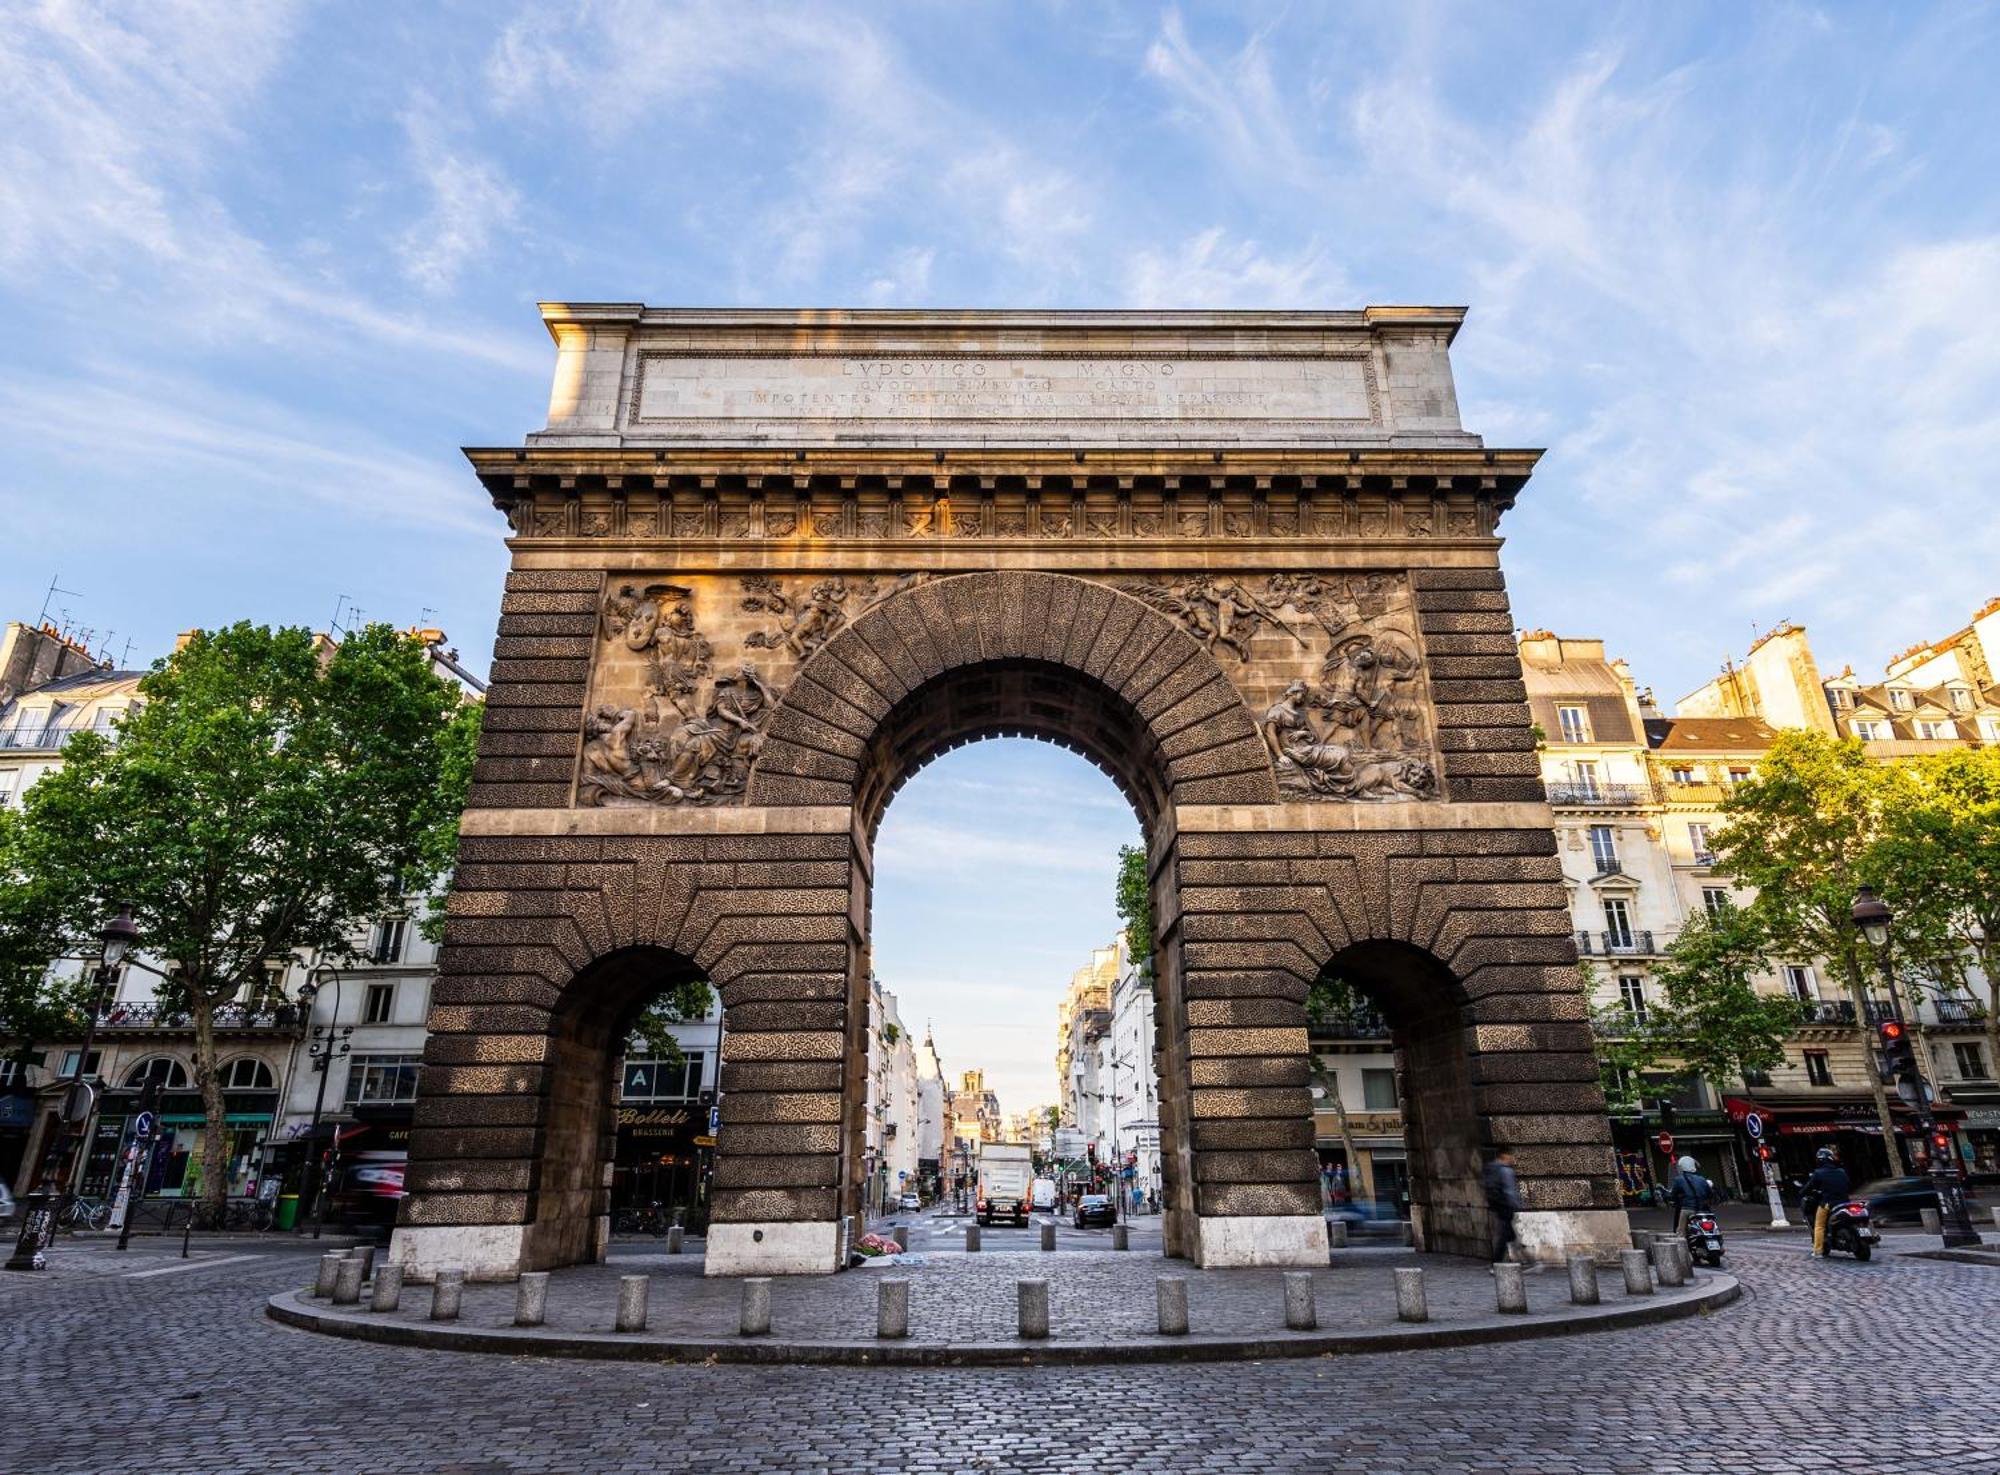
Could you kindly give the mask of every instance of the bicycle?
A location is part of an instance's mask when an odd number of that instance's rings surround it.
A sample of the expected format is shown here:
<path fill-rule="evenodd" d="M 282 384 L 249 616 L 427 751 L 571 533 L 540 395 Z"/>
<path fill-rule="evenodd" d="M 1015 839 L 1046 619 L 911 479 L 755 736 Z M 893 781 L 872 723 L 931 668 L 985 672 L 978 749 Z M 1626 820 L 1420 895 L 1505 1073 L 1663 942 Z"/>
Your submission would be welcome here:
<path fill-rule="evenodd" d="M 80 1195 L 71 1199 L 65 1209 L 60 1223 L 62 1228 L 72 1231 L 82 1228 L 101 1230 L 108 1224 L 111 1211 L 110 1206 L 101 1199 Z"/>

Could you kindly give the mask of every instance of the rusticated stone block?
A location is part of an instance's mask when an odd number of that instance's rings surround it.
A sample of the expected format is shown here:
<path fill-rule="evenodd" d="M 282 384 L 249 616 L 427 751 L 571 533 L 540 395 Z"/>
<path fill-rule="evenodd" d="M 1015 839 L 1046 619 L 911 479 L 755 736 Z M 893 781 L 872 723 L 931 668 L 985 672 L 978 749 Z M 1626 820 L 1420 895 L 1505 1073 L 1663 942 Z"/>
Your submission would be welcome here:
<path fill-rule="evenodd" d="M 504 595 L 501 602 L 501 614 L 539 614 L 588 613 L 595 619 L 599 599 L 594 592 L 517 592 Z"/>
<path fill-rule="evenodd" d="M 1609 1124 L 1601 1114 L 1589 1115 L 1561 1115 L 1505 1116 L 1490 1119 L 1489 1125 L 1492 1141 L 1496 1144 L 1526 1145 L 1535 1144 L 1579 1145 L 1609 1142 Z"/>
<path fill-rule="evenodd" d="M 568 657 L 564 658 L 539 657 L 519 659 L 497 660 L 493 663 L 491 675 L 495 683 L 580 683 L 588 680 L 590 663 L 587 658 Z"/>
<path fill-rule="evenodd" d="M 1415 568 L 1409 571 L 1410 586 L 1421 604 L 1431 591 L 1457 590 L 1505 590 L 1504 572 L 1495 568 Z"/>
<path fill-rule="evenodd" d="M 1189 1143 L 1197 1152 L 1271 1150 L 1310 1148 L 1314 1142 L 1314 1126 L 1309 1116 L 1303 1114 L 1290 1118 L 1201 1121 L 1193 1124 Z"/>
<path fill-rule="evenodd" d="M 1568 1112 L 1601 1113 L 1604 1109 L 1603 1095 L 1598 1083 L 1577 1081 L 1510 1084 L 1487 1084 L 1477 1088 L 1475 1099 L 1481 1111 L 1488 1114 L 1530 1114 Z"/>
<path fill-rule="evenodd" d="M 1434 589 L 1417 591 L 1416 605 L 1422 611 L 1508 612 L 1509 606 L 1506 594 L 1498 589 L 1453 590 Z"/>
<path fill-rule="evenodd" d="M 845 1036 L 838 1030 L 812 1031 L 761 1032 L 730 1031 L 725 1033 L 722 1050 L 724 1061 L 785 1061 L 840 1060 L 845 1056 Z"/>
<path fill-rule="evenodd" d="M 716 1189 L 765 1188 L 817 1188 L 837 1186 L 840 1161 L 835 1152 L 806 1155 L 718 1155 L 712 1180 Z"/>
<path fill-rule="evenodd" d="M 1465 1016 L 1476 1023 L 1527 1023 L 1587 1020 L 1589 1012 L 1588 1000 L 1580 993 L 1525 992 L 1521 993 L 1490 993 L 1469 1000 Z"/>
<path fill-rule="evenodd" d="M 1236 1183 L 1287 1183 L 1314 1179 L 1319 1171 L 1319 1162 L 1315 1152 L 1305 1151 L 1245 1151 L 1199 1152 L 1195 1158 L 1195 1175 L 1198 1182 L 1215 1184 Z"/>
<path fill-rule="evenodd" d="M 1511 616 L 1504 607 L 1496 611 L 1455 611 L 1430 608 L 1420 604 L 1418 610 L 1419 627 L 1427 635 L 1503 634 L 1511 637 L 1513 628 Z"/>
<path fill-rule="evenodd" d="M 1321 1191 L 1316 1171 L 1311 1182 L 1298 1184 L 1197 1184 L 1195 1190 L 1197 1212 L 1204 1215 L 1235 1217 L 1297 1215 L 1317 1215 L 1322 1212 Z"/>
<path fill-rule="evenodd" d="M 1442 633 L 1428 633 L 1425 639 L 1426 650 L 1431 657 L 1444 656 L 1504 655 L 1518 657 L 1515 641 L 1512 633 L 1476 634 Z"/>
<path fill-rule="evenodd" d="M 404 1200 L 399 1215 L 399 1222 L 416 1227 L 436 1225 L 502 1225 L 528 1222 L 530 1199 L 526 1193 L 433 1193 L 412 1195 Z"/>
<path fill-rule="evenodd" d="M 838 1194 L 834 1189 L 785 1188 L 781 1189 L 717 1189 L 710 1217 L 718 1222 L 777 1222 L 830 1221 L 839 1217 Z"/>
<path fill-rule="evenodd" d="M 467 809 L 520 808 L 568 808 L 570 793 L 569 784 L 503 783 L 488 784 L 475 782 L 468 789 Z"/>
<path fill-rule="evenodd" d="M 1268 1001 L 1285 1008 L 1299 1008 L 1307 997 L 1310 986 L 1309 979 L 1298 972 L 1264 968 L 1234 972 L 1228 972 L 1205 968 L 1189 974 L 1183 990 L 1191 1009 L 1195 1002 L 1212 1000 L 1239 1001 Z M 1298 952 L 1299 959 L 1303 962 L 1304 955 Z"/>
<path fill-rule="evenodd" d="M 741 1002 L 730 1008 L 725 1025 L 731 1031 L 788 1030 L 841 1030 L 847 1021 L 845 1003 L 833 1000 L 802 1001 Z"/>
<path fill-rule="evenodd" d="M 1541 778 L 1466 776 L 1451 779 L 1448 773 L 1451 796 L 1455 802 L 1472 803 L 1540 803 L 1545 801 L 1546 793 Z"/>
<path fill-rule="evenodd" d="M 841 1129 L 837 1122 L 810 1124 L 745 1124 L 733 1120 L 733 1109 L 726 1107 L 718 1136 L 718 1158 L 733 1154 L 813 1154 L 836 1153 L 841 1149 Z"/>
<path fill-rule="evenodd" d="M 1423 853 L 1429 855 L 1488 857 L 1513 856 L 1552 856 L 1557 854 L 1555 836 L 1551 830 L 1501 829 L 1482 830 L 1437 830 L 1424 832 L 1420 838 Z"/>
<path fill-rule="evenodd" d="M 748 1062 L 724 1063 L 719 1074 L 722 1092 L 751 1091 L 765 1092 L 834 1091 L 841 1089 L 844 1081 L 845 1064 L 838 1060 L 801 1062 Z"/>
<path fill-rule="evenodd" d="M 1447 775 L 1455 779 L 1461 776 L 1494 777 L 1538 777 L 1540 770 L 1538 756 L 1531 751 L 1488 751 L 1484 752 L 1458 752 L 1445 755 L 1445 766 Z"/>
<path fill-rule="evenodd" d="M 534 1163 L 529 1159 L 442 1159 L 427 1155 L 407 1165 L 406 1188 L 410 1194 L 433 1192 L 527 1192 L 534 1187 Z"/>
<path fill-rule="evenodd" d="M 434 1030 L 427 1038 L 423 1054 L 426 1069 L 450 1065 L 497 1065 L 517 1063 L 539 1063 L 547 1057 L 550 1042 L 547 1034 L 506 1034 L 490 1031 L 475 1033 L 447 1033 Z"/>
<path fill-rule="evenodd" d="M 1303 1056 L 1307 1047 L 1306 1029 L 1301 1025 L 1293 1028 L 1196 1028 L 1188 1031 L 1186 1048 L 1190 1057 L 1243 1056 L 1269 1057 L 1290 1055 Z"/>
<path fill-rule="evenodd" d="M 1185 1009 L 1187 1023 L 1194 1028 L 1214 1027 L 1218 1028 L 1263 1026 L 1298 1027 L 1304 1025 L 1304 1010 L 1301 1006 L 1282 998 L 1192 998 Z"/>
<path fill-rule="evenodd" d="M 1585 1051 L 1593 1048 L 1593 1038 L 1589 1025 L 1580 1023 L 1550 1023 L 1517 1025 L 1477 1025 L 1466 1030 L 1468 1046 L 1484 1054 L 1511 1051 Z"/>
<path fill-rule="evenodd" d="M 1277 1116 L 1306 1116 L 1310 1109 L 1310 1100 L 1307 1090 L 1301 1089 L 1206 1089 L 1190 1091 L 1190 1115 L 1194 1118 L 1247 1118 Z"/>
<path fill-rule="evenodd" d="M 1511 651 L 1505 655 L 1471 656 L 1430 656 L 1428 668 L 1433 680 L 1477 680 L 1490 679 L 1513 680 L 1521 678 L 1521 668 L 1517 656 Z"/>
<path fill-rule="evenodd" d="M 534 592 L 585 591 L 595 594 L 603 583 L 603 575 L 593 570 L 513 569 L 505 577 L 505 588 L 510 593 Z"/>
<path fill-rule="evenodd" d="M 1448 768 L 1456 772 L 1452 765 L 1455 756 L 1472 753 L 1535 752 L 1536 742 L 1532 730 L 1508 726 L 1443 729 L 1437 735 L 1437 745 Z"/>
<path fill-rule="evenodd" d="M 540 1065 L 426 1065 L 423 1074 L 425 1091 L 437 1095 L 507 1095 L 538 1094 L 544 1087 L 545 1068 Z"/>
<path fill-rule="evenodd" d="M 513 1095 L 455 1096 L 421 1091 L 412 1112 L 416 1135 L 428 1127 L 493 1126 L 539 1126 L 543 1119 L 547 1099 L 538 1095 L 525 1094 Z"/>
<path fill-rule="evenodd" d="M 1196 1087 L 1230 1087 L 1305 1086 L 1310 1085 L 1310 1064 L 1304 1056 L 1280 1058 L 1238 1057 L 1193 1060 L 1189 1062 L 1190 1083 Z"/>
<path fill-rule="evenodd" d="M 841 1096 L 832 1092 L 784 1092 L 774 1093 L 742 1092 L 731 1096 L 725 1104 L 725 1111 L 732 1123 L 770 1122 L 791 1123 L 839 1122 L 843 1117 Z"/>
<path fill-rule="evenodd" d="M 455 1128 L 413 1128 L 413 1151 L 417 1135 L 423 1137 L 420 1159 L 531 1158 L 539 1147 L 539 1134 L 531 1127 L 472 1126 Z"/>
<path fill-rule="evenodd" d="M 598 616 L 593 611 L 573 614 L 502 614 L 498 624 L 498 634 L 501 638 L 524 636 L 556 636 L 583 637 L 586 642 L 597 631 Z"/>
<path fill-rule="evenodd" d="M 1517 679 L 1453 680 L 1433 679 L 1431 686 L 1432 700 L 1438 703 L 1467 704 L 1525 702 L 1527 698 L 1524 683 Z"/>
<path fill-rule="evenodd" d="M 1469 1063 L 1474 1084 L 1555 1081 L 1595 1081 L 1599 1079 L 1599 1068 L 1594 1054 L 1586 1052 L 1525 1052 L 1477 1055 Z"/>

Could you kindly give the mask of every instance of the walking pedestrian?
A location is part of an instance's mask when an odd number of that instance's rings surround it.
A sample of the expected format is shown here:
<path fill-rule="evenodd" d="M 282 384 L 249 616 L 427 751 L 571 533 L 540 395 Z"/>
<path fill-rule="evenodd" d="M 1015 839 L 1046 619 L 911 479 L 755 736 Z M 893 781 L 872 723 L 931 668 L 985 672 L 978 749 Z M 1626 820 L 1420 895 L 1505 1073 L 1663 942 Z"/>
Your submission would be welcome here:
<path fill-rule="evenodd" d="M 1502 1146 L 1484 1170 L 1483 1179 L 1488 1206 L 1493 1218 L 1491 1259 L 1495 1265 L 1508 1258 L 1509 1247 L 1518 1243 L 1514 1221 L 1522 1207 L 1514 1164 L 1514 1154 L 1511 1148 Z"/>

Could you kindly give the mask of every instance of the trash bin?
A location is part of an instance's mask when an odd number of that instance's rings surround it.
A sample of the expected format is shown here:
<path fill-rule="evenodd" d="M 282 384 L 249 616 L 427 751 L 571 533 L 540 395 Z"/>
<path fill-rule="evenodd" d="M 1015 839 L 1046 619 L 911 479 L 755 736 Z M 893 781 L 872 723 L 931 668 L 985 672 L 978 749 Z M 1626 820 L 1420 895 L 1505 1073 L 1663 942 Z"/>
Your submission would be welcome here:
<path fill-rule="evenodd" d="M 299 1209 L 299 1194 L 282 1194 L 278 1197 L 274 1220 L 274 1227 L 279 1230 L 286 1231 L 292 1230 L 295 1226 Z"/>

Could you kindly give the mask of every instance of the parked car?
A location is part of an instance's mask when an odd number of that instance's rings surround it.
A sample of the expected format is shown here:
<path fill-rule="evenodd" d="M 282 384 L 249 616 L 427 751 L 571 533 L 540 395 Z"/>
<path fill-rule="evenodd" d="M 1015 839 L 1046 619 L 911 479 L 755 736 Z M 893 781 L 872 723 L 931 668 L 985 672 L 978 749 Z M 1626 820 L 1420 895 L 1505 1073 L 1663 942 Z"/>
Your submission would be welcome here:
<path fill-rule="evenodd" d="M 918 1211 L 921 1207 L 920 1197 L 915 1193 L 903 1193 L 900 1198 L 899 1207 L 901 1211 Z"/>
<path fill-rule="evenodd" d="M 1335 1205 L 1327 1209 L 1326 1218 L 1330 1221 L 1340 1221 L 1346 1224 L 1350 1238 L 1377 1235 L 1387 1237 L 1401 1235 L 1404 1222 L 1395 1206 L 1375 1200 L 1358 1200 Z"/>
<path fill-rule="evenodd" d="M 1896 1222 L 1919 1223 L 1922 1209 L 1936 1209 L 1940 1206 L 1936 1190 L 1929 1177 L 1903 1176 L 1875 1180 L 1860 1187 L 1851 1196 L 1867 1203 L 1872 1217 L 1877 1223 Z"/>
<path fill-rule="evenodd" d="M 1105 1195 L 1090 1194 L 1079 1199 L 1073 1218 L 1074 1227 L 1079 1229 L 1093 1226 L 1106 1227 L 1115 1224 L 1115 1213 L 1110 1198 Z"/>

